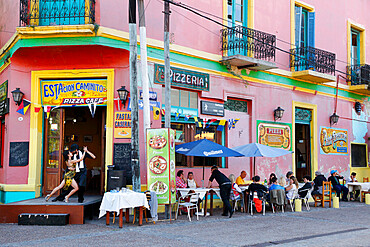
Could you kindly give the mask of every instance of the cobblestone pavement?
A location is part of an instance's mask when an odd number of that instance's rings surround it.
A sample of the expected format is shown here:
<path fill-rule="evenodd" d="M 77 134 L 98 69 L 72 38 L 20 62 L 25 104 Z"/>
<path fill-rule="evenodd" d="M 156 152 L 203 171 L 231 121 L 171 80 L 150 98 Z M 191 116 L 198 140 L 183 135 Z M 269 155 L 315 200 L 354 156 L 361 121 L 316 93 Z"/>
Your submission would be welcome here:
<path fill-rule="evenodd" d="M 311 211 L 295 212 L 289 212 L 273 214 L 268 211 L 265 216 L 258 214 L 252 216 L 238 212 L 230 219 L 226 217 L 219 216 L 222 212 L 216 211 L 214 217 L 200 217 L 198 222 L 194 216 L 192 222 L 187 221 L 186 216 L 180 216 L 178 221 L 169 222 L 145 223 L 140 227 L 136 225 L 126 224 L 120 230 L 117 223 L 105 226 L 105 218 L 92 220 L 83 225 L 51 226 L 19 226 L 15 224 L 0 224 L 0 246 L 262 246 L 370 246 L 370 205 L 357 202 L 341 202 L 340 209 L 311 207 Z"/>

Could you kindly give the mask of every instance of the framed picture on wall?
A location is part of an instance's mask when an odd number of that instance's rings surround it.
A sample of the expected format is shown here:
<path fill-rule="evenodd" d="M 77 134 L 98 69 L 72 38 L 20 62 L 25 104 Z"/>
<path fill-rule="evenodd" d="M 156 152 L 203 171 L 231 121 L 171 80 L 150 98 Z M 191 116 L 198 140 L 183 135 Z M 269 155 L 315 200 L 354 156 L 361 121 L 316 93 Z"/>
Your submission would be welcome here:
<path fill-rule="evenodd" d="M 91 136 L 84 136 L 84 142 L 87 143 L 91 143 L 93 141 L 93 137 Z"/>

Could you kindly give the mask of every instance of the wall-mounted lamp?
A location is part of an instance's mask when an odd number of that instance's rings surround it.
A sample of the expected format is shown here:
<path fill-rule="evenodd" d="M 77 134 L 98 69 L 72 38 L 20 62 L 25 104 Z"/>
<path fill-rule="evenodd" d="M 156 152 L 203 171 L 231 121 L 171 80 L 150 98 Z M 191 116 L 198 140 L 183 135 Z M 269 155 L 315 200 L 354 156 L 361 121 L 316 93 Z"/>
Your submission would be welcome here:
<path fill-rule="evenodd" d="M 360 102 L 356 101 L 355 104 L 354 108 L 357 114 L 360 115 L 362 110 L 362 106 Z"/>
<path fill-rule="evenodd" d="M 20 91 L 20 88 L 15 88 L 17 89 L 11 92 L 13 97 L 13 99 L 16 104 L 16 105 L 20 105 L 22 101 L 22 99 L 24 95 L 24 93 Z"/>
<path fill-rule="evenodd" d="M 335 113 L 333 113 L 330 117 L 330 126 L 334 125 L 332 124 L 337 124 L 339 119 L 339 116 Z"/>
<path fill-rule="evenodd" d="M 122 86 L 121 88 L 117 90 L 119 97 L 119 98 L 123 104 L 125 108 L 125 104 L 127 100 L 127 95 L 128 97 L 129 92 L 130 91 L 126 90 L 125 86 Z"/>
<path fill-rule="evenodd" d="M 275 121 L 282 118 L 283 116 L 283 114 L 285 110 L 283 109 L 279 106 L 278 108 L 274 110 L 274 119 Z"/>

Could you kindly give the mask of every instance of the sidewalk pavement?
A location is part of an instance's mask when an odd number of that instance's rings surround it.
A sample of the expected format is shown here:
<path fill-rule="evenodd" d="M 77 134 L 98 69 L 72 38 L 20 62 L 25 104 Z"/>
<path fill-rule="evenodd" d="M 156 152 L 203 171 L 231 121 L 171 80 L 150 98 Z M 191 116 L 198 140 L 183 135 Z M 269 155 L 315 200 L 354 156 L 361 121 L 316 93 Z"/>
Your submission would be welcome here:
<path fill-rule="evenodd" d="M 211 217 L 200 217 L 199 222 L 194 215 L 192 221 L 188 221 L 187 216 L 183 215 L 176 221 L 170 222 L 145 223 L 141 226 L 129 224 L 124 224 L 122 229 L 118 229 L 118 217 L 115 223 L 108 226 L 105 225 L 105 217 L 88 221 L 83 225 L 51 226 L 19 226 L 15 224 L 0 224 L 0 246 L 69 246 L 73 245 L 82 246 L 257 246 L 261 247 L 268 246 L 370 246 L 370 205 L 357 202 L 340 202 L 340 209 L 328 208 L 317 208 L 311 207 L 311 211 L 307 212 L 303 206 L 302 212 L 292 212 L 288 210 L 284 213 L 273 214 L 268 211 L 265 216 L 258 214 L 252 215 L 236 212 L 232 218 L 222 217 L 220 210 L 215 210 L 215 215 Z"/>

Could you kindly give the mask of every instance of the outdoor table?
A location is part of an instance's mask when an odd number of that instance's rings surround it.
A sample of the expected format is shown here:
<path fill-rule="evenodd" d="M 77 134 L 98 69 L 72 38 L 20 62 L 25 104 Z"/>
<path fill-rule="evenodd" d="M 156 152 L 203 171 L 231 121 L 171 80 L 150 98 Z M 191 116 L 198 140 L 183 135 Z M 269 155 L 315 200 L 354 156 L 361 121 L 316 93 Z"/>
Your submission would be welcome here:
<path fill-rule="evenodd" d="M 356 187 L 359 188 L 360 192 L 360 202 L 362 202 L 361 192 L 365 191 L 369 191 L 370 189 L 370 182 L 365 183 L 355 182 L 351 182 L 347 183 L 347 185 L 350 193 L 351 192 L 353 191 L 356 190 Z"/>
<path fill-rule="evenodd" d="M 209 193 L 211 195 L 210 200 L 210 214 L 212 217 L 213 213 L 213 196 L 214 192 L 218 196 L 220 197 L 220 189 L 218 188 L 178 188 L 176 189 L 180 192 L 181 196 L 184 196 L 190 192 L 188 191 L 194 191 L 194 192 L 199 194 L 199 198 L 203 201 L 204 199 L 204 216 L 208 215 L 207 214 L 207 202 Z"/>
<path fill-rule="evenodd" d="M 149 209 L 149 205 L 145 194 L 136 192 L 128 190 L 124 192 L 115 192 L 117 193 L 107 192 L 105 193 L 100 207 L 100 211 L 99 218 L 100 218 L 106 214 L 106 224 L 109 225 L 109 212 L 116 212 L 119 216 L 119 227 L 122 228 L 123 226 L 123 209 L 126 209 L 125 215 L 127 224 L 129 221 L 129 209 L 133 207 L 133 209 L 138 207 L 140 209 L 139 216 L 139 225 L 142 226 L 143 214 L 143 207 Z"/>

